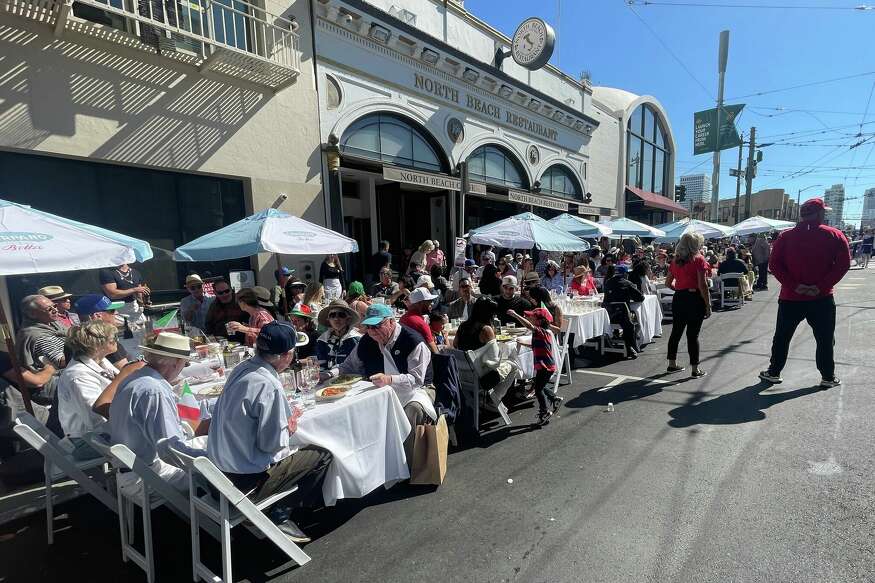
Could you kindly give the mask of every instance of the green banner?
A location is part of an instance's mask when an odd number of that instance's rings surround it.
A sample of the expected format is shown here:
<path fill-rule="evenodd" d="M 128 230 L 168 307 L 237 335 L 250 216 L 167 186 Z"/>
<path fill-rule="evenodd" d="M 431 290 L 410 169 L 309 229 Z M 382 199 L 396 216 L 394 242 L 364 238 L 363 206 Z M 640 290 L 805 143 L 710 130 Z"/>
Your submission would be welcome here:
<path fill-rule="evenodd" d="M 715 129 L 717 125 L 717 108 L 694 113 L 694 155 L 717 152 L 717 133 Z M 735 127 L 734 121 L 743 108 L 744 104 L 738 105 L 724 105 L 720 118 L 720 129 L 719 150 L 723 150 L 736 147 L 741 144 L 741 139 Z"/>

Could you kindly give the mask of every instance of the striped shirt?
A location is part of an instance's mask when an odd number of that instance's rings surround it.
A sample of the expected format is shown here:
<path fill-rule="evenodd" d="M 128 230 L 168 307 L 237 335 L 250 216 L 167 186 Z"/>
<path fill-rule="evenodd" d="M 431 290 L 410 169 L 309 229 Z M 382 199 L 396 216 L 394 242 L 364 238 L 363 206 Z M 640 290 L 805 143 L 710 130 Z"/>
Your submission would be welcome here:
<path fill-rule="evenodd" d="M 532 345 L 534 365 L 534 370 L 546 370 L 552 372 L 556 372 L 556 364 L 554 352 L 555 339 L 552 331 L 545 328 L 535 327 L 532 331 Z"/>

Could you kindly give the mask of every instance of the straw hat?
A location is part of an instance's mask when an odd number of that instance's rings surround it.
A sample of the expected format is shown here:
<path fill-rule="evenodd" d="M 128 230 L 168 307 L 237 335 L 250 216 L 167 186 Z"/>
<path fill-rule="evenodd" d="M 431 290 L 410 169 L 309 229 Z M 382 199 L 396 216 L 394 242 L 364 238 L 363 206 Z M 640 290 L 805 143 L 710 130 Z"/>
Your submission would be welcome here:
<path fill-rule="evenodd" d="M 256 286 L 252 288 L 256 296 L 258 304 L 263 307 L 274 307 L 274 306 L 270 299 L 270 292 L 265 288 L 261 286 Z"/>
<path fill-rule="evenodd" d="M 324 327 L 329 327 L 329 314 L 334 311 L 344 311 L 348 316 L 347 320 L 350 327 L 356 326 L 359 322 L 359 313 L 348 306 L 347 302 L 341 299 L 335 299 L 319 312 L 318 319 L 318 323 Z"/>
<path fill-rule="evenodd" d="M 573 278 L 577 279 L 577 278 L 585 276 L 587 272 L 588 267 L 584 265 L 580 265 L 576 267 L 575 266 L 573 274 Z"/>
<path fill-rule="evenodd" d="M 72 297 L 72 294 L 66 293 L 61 286 L 46 286 L 39 289 L 37 293 L 47 298 L 52 301 L 58 301 Z"/>
<path fill-rule="evenodd" d="M 185 288 L 192 284 L 203 284 L 202 278 L 197 274 L 191 274 L 186 277 L 185 282 Z"/>
<path fill-rule="evenodd" d="M 152 343 L 144 346 L 138 346 L 142 351 L 162 356 L 170 357 L 188 361 L 192 361 L 190 343 L 189 338 L 175 333 L 165 332 L 161 332 Z"/>

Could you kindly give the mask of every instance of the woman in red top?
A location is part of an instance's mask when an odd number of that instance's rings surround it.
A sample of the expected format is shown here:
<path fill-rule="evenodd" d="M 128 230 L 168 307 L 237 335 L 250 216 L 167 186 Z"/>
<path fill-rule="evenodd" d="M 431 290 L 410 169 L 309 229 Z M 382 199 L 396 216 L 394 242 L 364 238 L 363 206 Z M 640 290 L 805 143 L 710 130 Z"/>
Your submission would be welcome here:
<path fill-rule="evenodd" d="M 680 339 L 686 328 L 686 334 L 693 378 L 705 376 L 706 372 L 699 368 L 699 342 L 698 338 L 704 319 L 711 316 L 711 302 L 705 275 L 709 266 L 700 252 L 704 242 L 703 236 L 698 233 L 685 233 L 676 246 L 674 259 L 670 265 L 666 279 L 666 285 L 675 290 L 672 306 L 673 324 L 668 344 L 668 372 L 677 372 L 685 370 L 677 364 L 677 355 Z"/>
<path fill-rule="evenodd" d="M 575 292 L 581 296 L 597 295 L 596 285 L 594 280 L 587 265 L 580 265 L 574 268 L 574 274 L 570 288 L 572 296 Z"/>
<path fill-rule="evenodd" d="M 273 308 L 269 298 L 269 292 L 264 288 L 245 288 L 238 291 L 237 298 L 239 308 L 249 315 L 248 326 L 235 322 L 228 322 L 227 327 L 230 332 L 242 332 L 245 336 L 247 346 L 253 346 L 260 330 L 264 325 L 276 319 L 267 308 Z"/>

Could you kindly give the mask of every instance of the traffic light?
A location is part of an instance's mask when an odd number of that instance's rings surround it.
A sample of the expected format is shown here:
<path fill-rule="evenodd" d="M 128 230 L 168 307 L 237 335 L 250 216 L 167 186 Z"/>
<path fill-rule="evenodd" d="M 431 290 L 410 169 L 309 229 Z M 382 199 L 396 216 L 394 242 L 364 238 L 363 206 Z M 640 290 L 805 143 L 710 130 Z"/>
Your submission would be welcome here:
<path fill-rule="evenodd" d="M 681 202 L 685 201 L 686 189 L 685 185 L 679 185 L 675 187 L 675 197 L 676 201 Z"/>

